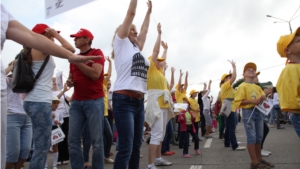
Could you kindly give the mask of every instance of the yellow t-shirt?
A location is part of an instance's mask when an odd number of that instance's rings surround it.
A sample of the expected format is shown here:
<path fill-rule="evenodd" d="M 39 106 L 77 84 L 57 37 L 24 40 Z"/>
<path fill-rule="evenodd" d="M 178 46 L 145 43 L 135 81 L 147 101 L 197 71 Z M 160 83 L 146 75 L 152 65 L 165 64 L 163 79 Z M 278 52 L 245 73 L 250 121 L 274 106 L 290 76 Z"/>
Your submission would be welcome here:
<path fill-rule="evenodd" d="M 278 93 L 279 101 L 280 106 L 283 111 L 289 111 L 295 113 L 300 114 L 300 64 L 288 64 L 282 71 L 277 82 L 276 88 Z"/>
<path fill-rule="evenodd" d="M 108 116 L 108 96 L 107 87 L 106 87 L 108 82 L 105 77 L 103 80 L 103 84 L 104 98 L 104 116 Z"/>
<path fill-rule="evenodd" d="M 188 111 L 185 113 L 186 121 L 186 125 L 191 125 L 192 123 L 192 119 L 191 115 Z"/>
<path fill-rule="evenodd" d="M 162 71 L 161 71 L 156 68 L 155 64 L 152 60 L 152 58 L 150 58 L 150 65 L 147 74 L 147 90 L 153 89 L 164 90 L 168 90 L 167 81 L 165 77 L 162 73 Z M 158 98 L 158 101 L 160 108 L 169 108 L 169 103 L 167 102 L 166 104 L 164 101 L 164 97 L 163 95 Z"/>
<path fill-rule="evenodd" d="M 230 98 L 234 99 L 235 95 L 235 91 L 232 87 L 230 83 L 230 80 L 228 80 L 228 81 L 223 84 L 222 83 L 220 95 L 221 101 L 223 104 L 224 99 L 229 98 Z M 232 102 L 231 106 L 231 110 L 232 112 L 236 112 L 236 107 L 234 103 Z"/>
<path fill-rule="evenodd" d="M 261 97 L 263 95 L 265 95 L 261 88 L 258 85 L 244 82 L 241 84 L 240 84 L 237 90 L 235 95 L 234 102 L 235 106 L 239 108 L 251 108 L 256 106 L 255 104 L 241 105 L 241 102 L 244 100 L 252 100 Z"/>
<path fill-rule="evenodd" d="M 187 97 L 186 96 L 186 91 L 180 92 L 182 91 L 177 90 L 179 89 L 177 87 L 175 93 L 176 102 L 179 103 L 183 103 L 183 98 Z"/>
<path fill-rule="evenodd" d="M 195 122 L 199 122 L 200 120 L 200 112 L 196 112 L 198 109 L 199 111 L 199 105 L 197 100 L 193 98 L 192 99 L 190 96 L 189 101 L 191 105 L 191 109 L 193 110 L 193 114 L 195 115 Z"/>

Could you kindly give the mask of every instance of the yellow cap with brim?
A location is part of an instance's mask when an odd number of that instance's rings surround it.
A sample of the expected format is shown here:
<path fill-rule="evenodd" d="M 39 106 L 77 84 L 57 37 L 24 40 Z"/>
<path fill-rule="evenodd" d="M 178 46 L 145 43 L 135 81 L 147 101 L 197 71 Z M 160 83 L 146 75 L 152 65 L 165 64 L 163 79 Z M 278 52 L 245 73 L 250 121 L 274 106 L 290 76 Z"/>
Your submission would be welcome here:
<path fill-rule="evenodd" d="M 157 58 L 157 61 L 161 62 L 165 61 L 165 58 Z"/>
<path fill-rule="evenodd" d="M 251 68 L 253 68 L 256 72 L 257 67 L 255 63 L 251 62 L 247 63 L 244 67 L 243 73 L 244 72 L 246 71 L 246 69 Z"/>
<path fill-rule="evenodd" d="M 193 91 L 190 91 L 190 95 L 194 94 L 195 93 L 199 93 L 199 92 L 195 90 L 191 90 Z"/>
<path fill-rule="evenodd" d="M 232 75 L 230 74 L 223 74 L 221 78 L 221 82 L 222 80 L 223 82 L 226 77 Z"/>
<path fill-rule="evenodd" d="M 300 27 L 298 27 L 296 31 L 292 34 L 288 35 L 285 35 L 281 36 L 277 43 L 277 51 L 281 57 L 287 57 L 287 56 L 285 52 L 285 50 L 292 41 L 296 35 L 299 35 L 300 37 Z"/>
<path fill-rule="evenodd" d="M 106 73 L 102 76 L 108 76 L 108 73 Z"/>

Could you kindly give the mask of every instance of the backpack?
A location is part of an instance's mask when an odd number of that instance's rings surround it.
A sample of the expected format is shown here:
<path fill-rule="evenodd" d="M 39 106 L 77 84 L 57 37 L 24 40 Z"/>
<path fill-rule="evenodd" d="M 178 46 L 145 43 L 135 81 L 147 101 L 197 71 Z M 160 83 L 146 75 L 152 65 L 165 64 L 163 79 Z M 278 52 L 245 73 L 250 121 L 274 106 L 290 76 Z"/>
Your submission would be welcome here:
<path fill-rule="evenodd" d="M 12 87 L 12 91 L 15 93 L 26 93 L 30 92 L 33 88 L 36 81 L 38 79 L 46 65 L 50 57 L 49 54 L 46 58 L 43 64 L 37 74 L 38 75 L 35 75 L 32 69 L 30 64 L 28 64 L 24 58 L 25 57 L 23 52 L 22 51 L 17 55 L 18 59 L 13 68 Z"/>

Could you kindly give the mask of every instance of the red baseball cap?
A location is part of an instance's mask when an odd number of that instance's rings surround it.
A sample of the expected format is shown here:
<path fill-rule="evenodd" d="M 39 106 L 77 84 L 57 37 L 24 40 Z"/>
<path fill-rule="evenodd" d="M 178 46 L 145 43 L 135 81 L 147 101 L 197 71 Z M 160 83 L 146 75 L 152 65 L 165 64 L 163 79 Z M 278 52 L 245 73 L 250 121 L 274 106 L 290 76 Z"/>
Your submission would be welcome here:
<path fill-rule="evenodd" d="M 32 29 L 32 31 L 36 33 L 41 34 L 45 33 L 45 31 L 48 27 L 49 29 L 49 26 L 45 24 L 36 24 Z M 60 33 L 60 31 L 56 31 L 59 33 Z"/>
<path fill-rule="evenodd" d="M 75 34 L 71 34 L 70 37 L 86 37 L 90 39 L 91 40 L 93 40 L 94 36 L 93 35 L 89 30 L 82 28 Z"/>

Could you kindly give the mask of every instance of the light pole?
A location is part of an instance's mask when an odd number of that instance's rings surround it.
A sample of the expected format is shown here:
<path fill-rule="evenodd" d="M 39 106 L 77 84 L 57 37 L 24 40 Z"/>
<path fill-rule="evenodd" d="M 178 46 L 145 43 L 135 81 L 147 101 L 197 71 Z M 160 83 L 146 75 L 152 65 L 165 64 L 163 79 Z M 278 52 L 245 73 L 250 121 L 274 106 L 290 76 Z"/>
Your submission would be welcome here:
<path fill-rule="evenodd" d="M 290 32 L 292 35 L 292 31 L 291 22 L 292 21 L 300 16 L 300 15 L 299 15 L 295 17 L 294 17 L 296 13 L 297 13 L 300 8 L 300 5 L 294 14 L 291 18 L 290 20 L 287 20 L 289 21 L 280 18 L 274 17 L 270 15 L 265 15 L 268 17 L 273 18 L 279 20 L 281 20 L 281 22 L 273 22 L 276 23 L 288 23 L 289 25 Z"/>

